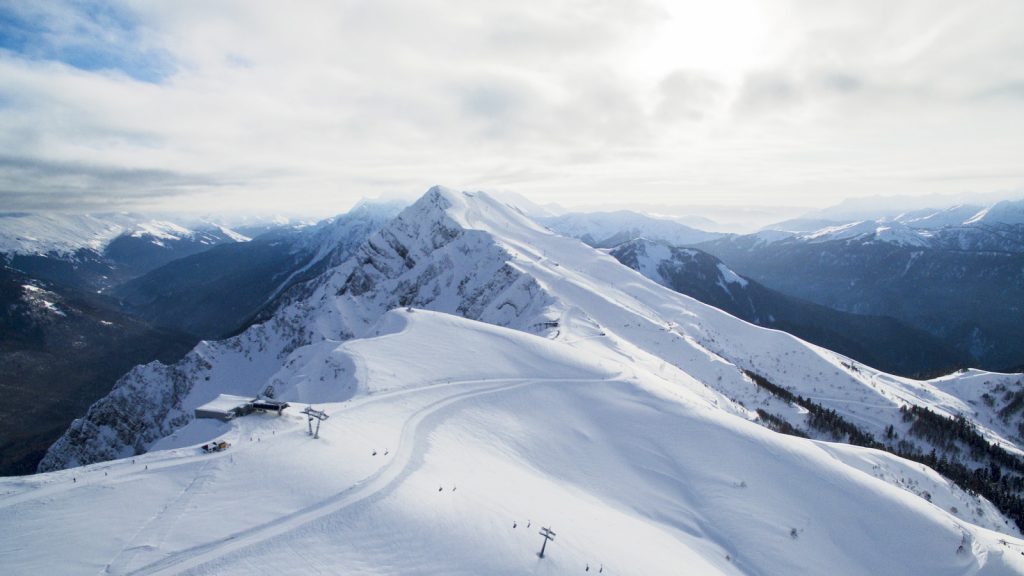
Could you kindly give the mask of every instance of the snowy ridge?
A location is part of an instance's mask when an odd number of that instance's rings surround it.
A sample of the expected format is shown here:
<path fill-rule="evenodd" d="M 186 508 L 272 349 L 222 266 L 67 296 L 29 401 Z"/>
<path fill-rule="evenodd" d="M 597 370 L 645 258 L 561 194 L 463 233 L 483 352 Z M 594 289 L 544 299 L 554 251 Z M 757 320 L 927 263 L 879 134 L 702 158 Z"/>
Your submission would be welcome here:
<path fill-rule="evenodd" d="M 1 213 L 0 218 L 0 252 L 12 254 L 46 254 L 51 252 L 63 255 L 69 255 L 80 249 L 89 249 L 99 252 L 111 240 L 131 229 L 137 222 L 137 217 L 126 214 L 113 214 L 98 216 L 77 214 Z"/>
<path fill-rule="evenodd" d="M 1017 375 L 963 374 L 928 383 L 890 376 L 776 331 L 759 328 L 658 285 L 587 245 L 552 233 L 485 193 L 466 194 L 435 187 L 364 243 L 352 257 L 309 283 L 267 321 L 228 341 L 202 344 L 175 367 L 153 364 L 133 370 L 50 450 L 40 469 L 53 470 L 151 450 L 172 449 L 143 458 L 188 482 L 211 476 L 199 494 L 271 494 L 282 489 L 287 469 L 310 470 L 312 489 L 288 489 L 257 516 L 214 523 L 213 533 L 185 529 L 198 519 L 152 534 L 101 552 L 108 571 L 230 573 L 282 565 L 300 549 L 367 573 L 521 573 L 523 547 L 507 539 L 507 519 L 557 518 L 566 552 L 554 571 L 597 561 L 650 574 L 667 573 L 679 557 L 706 573 L 1008 573 L 1024 572 L 1017 548 L 1016 530 L 990 503 L 953 485 L 926 468 L 880 452 L 777 435 L 753 423 L 759 409 L 828 440 L 809 426 L 807 411 L 759 388 L 745 369 L 843 416 L 879 439 L 890 429 L 924 452 L 932 446 L 911 434 L 899 408 L 912 405 L 973 419 L 984 436 L 1020 454 L 1016 428 L 992 410 L 987 424 L 960 380 L 981 377 L 992 391 L 1024 388 Z M 300 403 L 326 403 L 339 427 L 326 440 L 332 457 L 311 465 L 299 455 L 319 454 L 302 436 L 302 419 L 236 421 L 227 427 L 191 420 L 191 409 L 222 393 L 252 395 L 269 388 L 277 397 Z M 239 453 L 239 467 L 259 474 L 229 474 L 224 455 L 212 461 L 212 473 L 183 447 L 221 434 L 244 446 L 253 434 L 263 438 Z M 15 488 L 10 513 L 68 473 L 60 472 Z M 467 548 L 429 528 L 438 517 L 449 527 L 466 517 Z M 610 526 L 625 526 L 641 535 L 642 551 L 625 548 Z M 455 481 L 468 501 L 424 499 L 423 494 L 447 494 Z M 374 448 L 393 447 L 397 465 L 367 454 Z M 886 533 L 860 529 L 865 513 L 878 518 Z M 122 462 L 108 466 L 145 484 L 144 476 Z M 257 468 L 262 454 L 281 464 L 272 470 Z"/>
<path fill-rule="evenodd" d="M 137 368 L 117 382 L 111 394 L 92 407 L 86 417 L 75 421 L 42 461 L 39 470 L 63 468 L 128 455 L 186 423 L 193 408 L 230 389 L 237 393 L 255 394 L 280 381 L 271 377 L 294 350 L 318 341 L 338 341 L 365 335 L 382 313 L 397 306 L 421 306 L 527 330 L 547 332 L 546 301 L 536 284 L 505 262 L 508 255 L 481 231 L 463 229 L 444 212 L 460 199 L 458 195 L 437 188 L 433 190 L 366 241 L 348 261 L 317 278 L 267 322 L 254 326 L 239 336 L 219 343 L 203 343 L 178 364 L 169 367 L 156 363 Z M 239 370 L 246 376 L 239 383 Z"/>
<path fill-rule="evenodd" d="M 151 454 L 43 475 L 0 480 L 0 522 L 9 538 L 3 564 L 16 573 L 211 574 L 295 574 L 317 569 L 359 574 L 493 574 L 598 572 L 604 573 L 677 574 L 680 563 L 700 574 L 1024 574 L 1023 540 L 963 522 L 947 510 L 977 504 L 933 472 L 880 452 L 783 436 L 728 414 L 699 399 L 669 388 L 640 362 L 613 362 L 573 345 L 425 310 L 397 310 L 384 315 L 366 338 L 308 347 L 294 374 L 308 375 L 327 361 L 345 369 L 337 380 L 310 378 L 289 394 L 313 396 L 330 415 L 317 441 L 307 438 L 302 415 L 256 415 L 229 422 L 195 421 L 159 442 Z M 537 559 L 539 526 L 550 526 L 558 533 L 544 560 Z M 227 452 L 204 456 L 195 445 L 216 437 L 233 443 Z M 931 503 L 912 491 L 928 491 Z"/>
<path fill-rule="evenodd" d="M 221 225 L 202 222 L 198 224 L 192 229 L 187 228 L 179 224 L 163 220 L 151 220 L 135 224 L 126 234 L 134 238 L 148 238 L 159 245 L 163 245 L 161 241 L 193 239 L 208 244 L 212 243 L 212 239 L 203 236 L 221 235 L 234 242 L 248 242 L 251 238 Z"/>
<path fill-rule="evenodd" d="M 792 240 L 807 242 L 821 242 L 840 241 L 866 243 L 879 242 L 901 246 L 969 250 L 1004 250 L 1014 252 L 1024 251 L 1024 233 L 1020 230 L 1024 223 L 1024 200 L 1003 201 L 988 207 L 961 205 L 939 210 L 917 210 L 889 217 L 830 225 L 812 230 L 786 230 L 790 228 L 802 228 L 799 224 L 813 224 L 814 220 L 799 220 L 782 223 L 753 235 L 764 243 Z"/>
<path fill-rule="evenodd" d="M 911 227 L 934 230 L 949 226 L 957 226 L 967 224 L 980 212 L 987 210 L 979 206 L 961 204 L 940 210 L 919 210 L 898 215 L 894 220 Z"/>
<path fill-rule="evenodd" d="M 559 234 L 581 239 L 586 243 L 596 247 L 611 247 L 636 238 L 642 237 L 676 246 L 694 244 L 722 237 L 721 233 L 708 232 L 691 227 L 674 220 L 627 211 L 599 213 L 572 213 L 538 219 Z"/>
<path fill-rule="evenodd" d="M 850 240 L 875 241 L 898 245 L 923 247 L 930 245 L 933 235 L 930 230 L 912 228 L 899 222 L 888 222 L 863 221 L 825 228 L 810 233 L 797 235 L 796 238 L 811 242 L 822 242 L 840 240 Z"/>
<path fill-rule="evenodd" d="M 203 242 L 202 235 L 216 234 L 225 236 L 236 242 L 249 241 L 248 237 L 223 226 L 202 222 L 195 223 L 187 227 L 181 224 L 162 219 L 152 219 L 142 215 L 127 213 L 82 214 L 52 213 L 10 213 L 0 213 L 0 253 L 27 255 L 40 255 L 55 254 L 61 257 L 69 257 L 79 250 L 86 249 L 99 253 L 113 240 L 123 235 L 135 238 L 149 238 L 160 246 L 162 241 L 192 239 Z"/>
<path fill-rule="evenodd" d="M 282 281 L 279 286 L 267 300 L 268 304 L 290 285 L 294 279 L 299 278 L 316 268 L 338 266 L 352 256 L 354 250 L 361 245 L 362 241 L 400 213 L 405 207 L 404 203 L 396 202 L 379 203 L 363 199 L 347 213 L 321 222 L 314 226 L 310 233 L 301 235 L 298 242 L 293 248 L 293 252 L 305 250 L 313 253 L 306 265 L 298 269 Z"/>
<path fill-rule="evenodd" d="M 162 240 L 171 240 L 180 239 L 189 235 L 190 231 L 182 226 L 166 221 L 155 220 L 136 225 L 129 235 L 137 238 L 147 236 Z"/>
<path fill-rule="evenodd" d="M 998 224 L 1019 225 L 1024 224 L 1024 200 L 1017 201 L 1002 201 L 981 211 L 963 223 L 969 225 L 984 224 L 989 225 Z"/>

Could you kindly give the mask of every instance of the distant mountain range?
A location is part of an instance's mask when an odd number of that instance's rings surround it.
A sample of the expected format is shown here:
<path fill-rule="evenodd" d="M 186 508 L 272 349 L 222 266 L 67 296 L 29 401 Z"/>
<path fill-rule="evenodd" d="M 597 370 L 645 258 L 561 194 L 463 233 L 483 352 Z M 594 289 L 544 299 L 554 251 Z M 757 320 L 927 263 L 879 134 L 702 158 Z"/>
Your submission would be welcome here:
<path fill-rule="evenodd" d="M 892 373 L 908 375 L 951 372 L 966 363 L 966 357 L 954 351 L 936 337 L 889 317 L 846 313 L 772 290 L 731 270 L 717 258 L 698 249 L 676 247 L 640 238 L 621 244 L 609 252 L 616 259 L 660 284 L 709 304 L 754 324 L 787 332 L 810 342 L 841 353 L 871 366 Z"/>
<path fill-rule="evenodd" d="M 187 226 L 168 219 L 153 220 L 139 215 L 117 213 L 84 215 L 23 213 L 0 213 L 0 302 L 4 311 L 0 333 L 0 389 L 9 400 L 0 415 L 0 475 L 32 472 L 46 449 L 77 415 L 110 390 L 116 379 L 132 366 L 156 360 L 173 361 L 203 338 L 219 338 L 245 328 L 263 308 L 296 283 L 342 257 L 400 209 L 401 205 L 363 203 L 348 214 L 315 225 L 295 227 L 272 222 L 250 222 L 244 230 L 263 232 L 254 239 L 226 227 L 203 222 Z"/>
<path fill-rule="evenodd" d="M 825 308 L 803 308 L 800 334 L 812 341 L 826 342 L 859 359 L 902 374 L 934 375 L 953 366 L 970 366 L 996 370 L 1014 370 L 1024 366 L 1024 222 L 1024 200 L 895 212 L 877 206 L 872 214 L 864 206 L 839 208 L 780 223 L 749 235 L 703 233 L 673 221 L 628 212 L 597 214 L 566 214 L 541 220 L 556 232 L 573 236 L 594 247 L 613 248 L 641 239 L 678 247 L 697 248 L 720 259 L 728 268 L 776 294 Z M 673 279 L 661 282 L 761 325 L 782 328 L 778 322 L 725 298 L 699 274 L 690 278 L 691 269 L 683 266 Z M 872 333 L 854 328 L 887 318 L 894 338 L 884 347 Z M 808 329 L 813 325 L 824 327 L 837 320 L 827 309 L 850 314 L 829 335 Z M 852 221 L 835 219 L 848 214 L 874 217 Z M 889 359 L 877 355 L 886 348 Z M 700 257 L 688 264 L 699 267 Z M 793 324 L 786 324 L 788 330 L 797 331 Z M 821 320 L 809 322 L 814 314 Z"/>
<path fill-rule="evenodd" d="M 752 235 L 768 243 L 789 239 L 820 243 L 838 240 L 861 244 L 877 243 L 926 248 L 969 251 L 997 251 L 1018 253 L 1024 251 L 1024 200 L 1018 201 L 1004 201 L 988 207 L 960 205 L 940 210 L 919 210 L 900 214 L 894 217 L 853 221 L 841 221 L 805 218 L 781 222 Z"/>
<path fill-rule="evenodd" d="M 556 216 L 536 218 L 537 220 L 559 234 L 576 238 L 591 246 L 599 248 L 610 248 L 638 237 L 665 242 L 672 245 L 686 245 L 700 243 L 722 237 L 724 234 L 700 230 L 668 218 L 658 218 L 631 211 L 617 211 L 615 212 L 569 213 Z"/>
<path fill-rule="evenodd" d="M 793 222 L 772 227 L 792 230 L 767 230 L 752 235 L 723 237 L 694 245 L 720 258 L 732 269 L 775 290 L 838 310 L 859 314 L 888 316 L 938 337 L 969 365 L 989 369 L 1011 369 L 1024 363 L 1024 200 L 1001 202 L 989 207 L 959 206 L 944 210 L 918 211 L 887 220 L 835 224 L 805 232 L 792 229 L 817 227 L 821 222 Z"/>
<path fill-rule="evenodd" d="M 704 232 L 672 220 L 628 212 L 557 215 L 537 218 L 553 230 L 603 249 L 653 280 L 755 324 L 783 330 L 877 368 L 904 375 L 931 375 L 966 366 L 1002 369 L 1024 366 L 1020 308 L 1021 240 L 1020 205 L 1010 202 L 987 207 L 971 206 L 907 213 L 876 221 L 845 223 L 822 219 L 789 221 L 752 235 L 741 236 Z M 56 353 L 77 335 L 93 342 L 86 356 L 68 356 L 69 361 L 111 366 L 100 378 L 88 370 L 62 372 L 62 387 L 82 393 L 79 404 L 61 403 L 47 422 L 67 422 L 105 391 L 124 367 L 158 358 L 169 359 L 200 339 L 224 338 L 266 319 L 310 279 L 348 259 L 361 244 L 402 210 L 402 203 L 363 203 L 348 213 L 314 225 L 290 226 L 266 222 L 250 223 L 243 231 L 255 237 L 221 226 L 203 224 L 191 228 L 168 219 L 156 220 L 130 215 L 87 216 L 10 214 L 0 216 L 4 272 L 12 280 L 6 296 L 12 307 L 11 326 L 26 326 L 13 311 L 30 306 L 32 285 L 52 294 L 46 302 L 73 302 L 79 318 L 94 317 L 92 323 L 52 314 L 35 329 L 63 336 L 38 337 L 30 348 L 20 328 L 11 328 L 0 340 L 10 370 L 6 385 L 31 392 L 48 385 L 45 354 Z M 0 472 L 25 469 L 60 427 L 47 423 L 29 458 L 0 455 Z M 110 317 L 126 325 L 135 338 L 98 338 Z M 700 250 L 678 248 L 682 245 L 700 246 Z"/>

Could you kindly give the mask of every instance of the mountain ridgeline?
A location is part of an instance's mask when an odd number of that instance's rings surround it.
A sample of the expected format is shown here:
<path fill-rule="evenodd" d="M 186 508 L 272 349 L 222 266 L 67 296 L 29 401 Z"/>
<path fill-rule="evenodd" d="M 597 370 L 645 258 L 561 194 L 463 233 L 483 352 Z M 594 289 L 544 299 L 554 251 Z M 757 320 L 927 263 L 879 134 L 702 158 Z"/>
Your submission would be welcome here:
<path fill-rule="evenodd" d="M 908 376 L 952 372 L 967 363 L 967 357 L 955 351 L 937 337 L 888 317 L 847 313 L 781 293 L 735 273 L 717 258 L 698 249 L 676 247 L 643 239 L 637 239 L 619 245 L 609 252 L 616 259 L 660 284 L 709 304 L 754 324 L 787 332 L 807 341 L 840 353 L 886 372 Z"/>
<path fill-rule="evenodd" d="M 365 239 L 398 213 L 401 206 L 394 203 L 372 204 L 363 203 L 347 213 L 309 228 L 271 231 L 248 242 L 219 245 L 201 253 L 179 259 L 113 288 L 111 293 L 120 299 L 126 310 L 155 325 L 207 339 L 223 338 L 246 328 L 265 308 L 274 309 L 273 301 L 293 286 L 313 277 L 348 258 Z"/>
<path fill-rule="evenodd" d="M 774 290 L 838 310 L 856 314 L 886 316 L 933 335 L 955 352 L 954 358 L 968 366 L 1004 371 L 1024 364 L 1024 223 L 1001 223 L 980 221 L 970 226 L 947 226 L 937 230 L 911 230 L 908 235 L 890 236 L 894 226 L 862 225 L 854 232 L 851 227 L 832 228 L 826 233 L 787 235 L 779 238 L 770 233 L 726 237 L 695 245 L 723 260 L 730 268 Z"/>
<path fill-rule="evenodd" d="M 395 203 L 362 203 L 346 214 L 308 227 L 271 227 L 255 239 L 220 226 L 203 225 L 193 230 L 167 221 L 152 221 L 121 214 L 90 216 L 14 214 L 0 215 L 0 246 L 10 251 L 0 255 L 4 312 L 0 344 L 0 361 L 5 377 L 0 383 L 8 402 L 0 413 L 0 475 L 33 472 L 48 447 L 131 367 L 157 360 L 172 363 L 203 339 L 217 339 L 244 329 L 292 286 L 345 259 L 371 233 L 400 211 Z"/>
<path fill-rule="evenodd" d="M 1023 484 L 1020 396 L 1024 395 L 1024 381 L 1016 375 L 969 371 L 926 382 L 894 376 L 779 331 L 759 327 L 651 281 L 600 251 L 555 234 L 484 193 L 467 194 L 436 187 L 369 236 L 345 259 L 286 291 L 266 318 L 225 341 L 203 342 L 177 363 L 140 365 L 120 379 L 112 391 L 72 425 L 41 462 L 40 470 L 54 470 L 139 454 L 193 422 L 193 409 L 223 393 L 250 396 L 266 392 L 291 402 L 341 402 L 351 397 L 362 378 L 385 378 L 391 372 L 367 373 L 361 359 L 338 353 L 352 342 L 369 341 L 394 329 L 396 307 L 411 315 L 422 309 L 504 327 L 569 346 L 610 373 L 636 374 L 645 387 L 722 414 L 803 436 L 861 444 L 927 460 L 929 453 L 959 467 L 946 470 L 963 486 L 950 513 L 963 520 L 1011 531 L 1024 515 L 1018 487 Z M 753 285 L 707 258 L 716 271 L 715 284 Z M 487 361 L 496 376 L 519 363 L 514 353 Z M 878 473 L 878 478 L 923 497 L 921 488 L 903 483 L 900 477 Z M 443 383 L 458 382 L 465 366 L 445 365 Z M 769 300 L 762 305 L 788 315 L 790 303 Z M 474 350 L 473 340 L 447 342 L 444 346 Z M 946 422 L 963 433 L 937 433 Z M 963 477 L 961 470 L 994 471 Z M 771 314 L 754 305 L 750 312 Z"/>

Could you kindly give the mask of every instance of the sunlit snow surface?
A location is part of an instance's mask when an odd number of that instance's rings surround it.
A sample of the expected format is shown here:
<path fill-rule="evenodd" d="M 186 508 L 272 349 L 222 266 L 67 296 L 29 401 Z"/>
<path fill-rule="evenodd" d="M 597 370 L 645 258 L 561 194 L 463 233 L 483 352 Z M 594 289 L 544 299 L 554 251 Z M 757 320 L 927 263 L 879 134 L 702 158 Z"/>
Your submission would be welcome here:
<path fill-rule="evenodd" d="M 440 191 L 451 223 L 483 234 L 451 247 L 472 246 L 492 255 L 498 246 L 510 264 L 541 291 L 533 308 L 520 299 L 534 285 L 518 279 L 502 293 L 523 312 L 513 316 L 498 298 L 481 315 L 525 330 L 543 319 L 555 319 L 558 326 L 532 334 L 448 315 L 443 276 L 422 286 L 439 290 L 434 311 L 403 307 L 386 311 L 385 301 L 338 295 L 337 283 L 353 271 L 343 267 L 304 300 L 280 312 L 289 316 L 223 344 L 203 344 L 179 370 L 191 388 L 161 426 L 221 393 L 255 394 L 272 382 L 279 396 L 294 403 L 283 415 L 253 415 L 229 422 L 194 421 L 154 444 L 146 455 L 24 478 L 0 479 L 0 568 L 10 574 L 571 574 L 602 570 L 601 574 L 1024 574 L 1024 544 L 990 504 L 965 494 L 932 471 L 885 453 L 775 434 L 751 421 L 755 405 L 783 414 L 789 408 L 759 391 L 738 369 L 749 368 L 837 410 L 874 434 L 898 420 L 900 402 L 913 401 L 947 413 L 973 409 L 978 388 L 1006 377 L 974 373 L 922 384 L 849 365 L 849 360 L 779 332 L 758 328 L 663 288 L 580 243 L 554 235 L 487 197 Z M 299 410 L 308 402 L 330 414 L 314 441 Z M 292 350 L 282 344 L 281 335 L 296 325 L 320 335 Z M 159 398 L 163 372 L 150 366 L 137 385 Z M 233 444 L 223 453 L 204 455 L 197 447 L 217 437 Z M 995 424 L 982 432 L 1018 451 L 1007 430 Z M 541 526 L 558 534 L 540 560 Z M 483 266 L 467 256 L 454 269 Z M 329 336 L 344 332 L 356 337 L 343 342 Z"/>

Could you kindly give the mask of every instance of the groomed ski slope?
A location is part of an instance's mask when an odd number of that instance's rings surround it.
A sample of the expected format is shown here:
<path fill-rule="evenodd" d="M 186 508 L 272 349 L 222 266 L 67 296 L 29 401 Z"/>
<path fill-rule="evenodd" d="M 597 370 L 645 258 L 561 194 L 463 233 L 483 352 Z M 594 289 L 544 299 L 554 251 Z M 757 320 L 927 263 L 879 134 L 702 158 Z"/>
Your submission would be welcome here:
<path fill-rule="evenodd" d="M 779 435 L 715 407 L 714 399 L 669 388 L 643 364 L 599 358 L 576 346 L 439 313 L 400 309 L 385 314 L 366 339 L 308 347 L 294 369 L 303 396 L 330 413 L 318 440 L 311 439 L 296 405 L 283 415 L 253 415 L 224 424 L 197 420 L 157 444 L 147 455 L 30 477 L 0 479 L 0 566 L 5 574 L 566 574 L 585 573 L 654 575 L 665 574 L 1024 574 L 1024 541 L 971 525 L 919 497 L 878 478 L 882 471 L 928 485 L 936 500 L 956 501 L 957 492 L 931 471 L 879 452 Z M 349 368 L 335 381 L 298 377 L 328 360 Z M 202 455 L 197 445 L 214 438 L 227 439 L 233 446 L 222 454 Z M 558 533 L 539 560 L 541 525 Z"/>
<path fill-rule="evenodd" d="M 994 409 L 979 400 L 981 394 L 1003 386 L 1020 387 L 1021 375 L 973 371 L 923 382 L 884 373 L 780 331 L 758 327 L 658 284 L 617 262 L 613 257 L 540 227 L 518 211 L 482 193 L 469 194 L 445 191 L 451 217 L 466 229 L 487 231 L 512 257 L 511 264 L 538 281 L 542 288 L 562 305 L 562 340 L 575 341 L 588 334 L 608 336 L 588 343 L 591 351 L 600 355 L 609 349 L 650 367 L 664 363 L 666 378 L 679 380 L 675 367 L 701 384 L 690 389 L 699 393 L 704 386 L 751 407 L 761 404 L 783 413 L 788 408 L 769 401 L 737 369 L 751 370 L 846 417 L 866 431 L 880 438 L 889 424 L 903 435 L 907 431 L 899 411 L 900 405 L 915 404 L 951 417 L 961 414 L 976 422 L 982 435 L 1011 451 L 1022 454 L 1016 425 L 996 418 Z M 590 326 L 580 325 L 583 317 Z"/>

